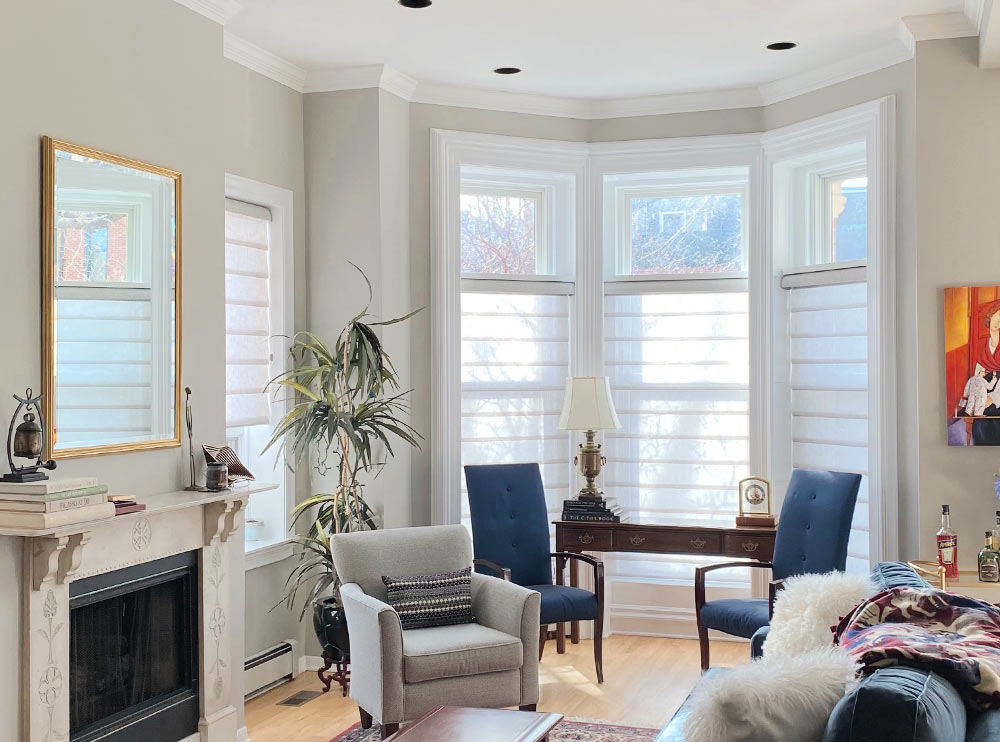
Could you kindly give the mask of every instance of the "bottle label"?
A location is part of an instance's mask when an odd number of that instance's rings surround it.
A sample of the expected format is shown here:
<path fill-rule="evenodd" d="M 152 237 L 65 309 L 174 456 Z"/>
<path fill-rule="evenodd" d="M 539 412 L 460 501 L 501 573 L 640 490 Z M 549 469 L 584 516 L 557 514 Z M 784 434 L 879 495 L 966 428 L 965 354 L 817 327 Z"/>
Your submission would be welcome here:
<path fill-rule="evenodd" d="M 986 560 L 979 566 L 979 579 L 983 582 L 1000 582 L 1000 568 L 995 560 Z"/>
<path fill-rule="evenodd" d="M 939 564 L 947 566 L 955 563 L 955 554 L 957 543 L 957 536 L 943 536 L 938 539 Z"/>

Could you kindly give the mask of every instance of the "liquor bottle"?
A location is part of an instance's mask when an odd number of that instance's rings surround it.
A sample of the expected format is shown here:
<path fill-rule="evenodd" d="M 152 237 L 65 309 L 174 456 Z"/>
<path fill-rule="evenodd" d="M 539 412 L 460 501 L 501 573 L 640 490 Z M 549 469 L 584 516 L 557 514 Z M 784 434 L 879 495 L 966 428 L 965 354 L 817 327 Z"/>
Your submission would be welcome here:
<path fill-rule="evenodd" d="M 950 526 L 950 505 L 942 505 L 941 527 L 936 536 L 937 544 L 938 564 L 945 568 L 945 577 L 949 579 L 957 579 L 959 575 L 957 545 L 957 536 Z"/>
<path fill-rule="evenodd" d="M 985 545 L 978 555 L 978 561 L 979 581 L 984 582 L 995 583 L 1000 582 L 1000 554 L 997 553 L 993 536 L 992 531 L 986 531 L 985 536 Z"/>
<path fill-rule="evenodd" d="M 995 550 L 1000 554 L 1000 510 L 995 511 L 996 519 L 996 524 L 992 530 L 994 551 Z"/>

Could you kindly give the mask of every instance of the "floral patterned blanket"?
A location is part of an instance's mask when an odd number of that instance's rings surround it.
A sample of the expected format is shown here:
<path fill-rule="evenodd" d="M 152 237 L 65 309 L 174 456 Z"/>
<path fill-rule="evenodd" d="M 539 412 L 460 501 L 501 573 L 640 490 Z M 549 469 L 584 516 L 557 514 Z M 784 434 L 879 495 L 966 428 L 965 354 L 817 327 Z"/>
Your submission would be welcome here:
<path fill-rule="evenodd" d="M 863 602 L 834 628 L 835 641 L 862 665 L 862 672 L 868 674 L 883 666 L 902 665 L 932 670 L 950 681 L 959 691 L 971 707 L 982 710 L 1000 707 L 1000 608 L 981 601 L 928 588 L 920 589 L 904 587 L 884 591 Z"/>

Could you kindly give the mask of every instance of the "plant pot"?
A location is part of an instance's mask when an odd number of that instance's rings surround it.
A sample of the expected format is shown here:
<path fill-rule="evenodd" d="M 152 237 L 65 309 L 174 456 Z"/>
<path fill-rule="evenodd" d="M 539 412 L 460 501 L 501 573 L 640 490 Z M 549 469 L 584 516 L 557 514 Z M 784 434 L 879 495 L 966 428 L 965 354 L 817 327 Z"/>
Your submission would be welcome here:
<path fill-rule="evenodd" d="M 313 601 L 313 621 L 315 633 L 322 648 L 324 656 L 334 662 L 348 662 L 350 658 L 350 643 L 346 618 L 344 610 L 335 597 L 328 597 Z"/>

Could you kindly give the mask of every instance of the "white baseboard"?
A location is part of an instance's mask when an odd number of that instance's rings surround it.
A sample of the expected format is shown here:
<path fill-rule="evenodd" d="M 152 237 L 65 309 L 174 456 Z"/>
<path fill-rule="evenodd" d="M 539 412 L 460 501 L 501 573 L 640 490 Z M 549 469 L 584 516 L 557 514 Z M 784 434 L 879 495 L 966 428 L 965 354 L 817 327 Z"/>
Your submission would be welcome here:
<path fill-rule="evenodd" d="M 304 655 L 299 657 L 298 664 L 298 673 L 300 673 L 311 671 L 316 671 L 322 668 L 325 663 L 322 657 L 310 655 Z"/>
<path fill-rule="evenodd" d="M 695 609 L 631 604 L 610 605 L 610 623 L 611 633 L 665 638 L 698 639 Z M 714 641 L 725 641 L 748 642 L 745 638 L 731 636 L 720 632 L 710 631 L 709 638 Z"/>
<path fill-rule="evenodd" d="M 247 729 L 245 726 L 238 729 L 237 734 L 237 742 L 250 742 L 250 739 L 248 735 Z"/>

